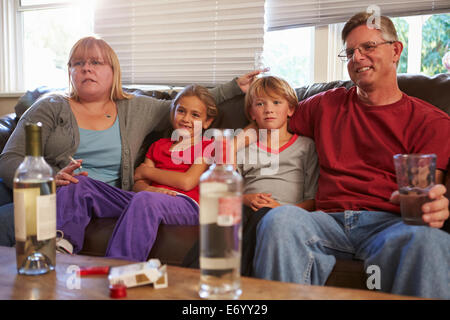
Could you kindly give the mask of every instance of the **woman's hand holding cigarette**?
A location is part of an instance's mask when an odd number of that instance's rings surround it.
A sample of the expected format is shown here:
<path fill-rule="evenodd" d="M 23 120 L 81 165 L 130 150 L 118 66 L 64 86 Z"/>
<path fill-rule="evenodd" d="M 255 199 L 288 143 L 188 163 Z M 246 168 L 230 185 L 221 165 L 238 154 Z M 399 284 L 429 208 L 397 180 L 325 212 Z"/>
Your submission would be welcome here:
<path fill-rule="evenodd" d="M 86 171 L 82 171 L 78 173 L 74 173 L 74 171 L 78 169 L 82 170 L 82 160 L 76 160 L 71 157 L 69 157 L 70 161 L 70 163 L 56 174 L 55 179 L 56 186 L 62 186 L 67 185 L 71 183 L 78 183 L 78 179 L 75 178 L 76 175 L 79 175 L 88 176 L 88 173 Z"/>

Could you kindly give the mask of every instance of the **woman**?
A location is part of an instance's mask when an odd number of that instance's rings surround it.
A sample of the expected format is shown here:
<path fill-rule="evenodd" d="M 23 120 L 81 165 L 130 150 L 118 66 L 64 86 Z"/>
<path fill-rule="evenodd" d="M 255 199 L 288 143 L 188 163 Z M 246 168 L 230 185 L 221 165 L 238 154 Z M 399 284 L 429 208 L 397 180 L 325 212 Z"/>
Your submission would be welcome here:
<path fill-rule="evenodd" d="M 151 97 L 125 94 L 122 89 L 120 65 L 117 56 L 113 50 L 104 40 L 88 36 L 79 40 L 73 47 L 69 55 L 68 70 L 70 82 L 68 95 L 51 95 L 41 98 L 23 115 L 0 156 L 0 177 L 8 187 L 12 189 L 14 172 L 25 156 L 25 133 L 24 126 L 26 122 L 41 122 L 44 157 L 49 164 L 57 173 L 55 178 L 57 187 L 79 182 L 76 175 L 86 175 L 125 190 L 131 190 L 134 181 L 133 176 L 135 163 L 140 154 L 140 149 L 146 135 L 154 130 L 164 129 L 169 126 L 169 109 L 171 100 L 158 100 Z M 217 104 L 245 92 L 259 71 L 254 71 L 211 90 Z M 4 211 L 2 215 L 4 222 L 12 219 Z M 70 157 L 83 159 L 71 163 Z M 76 173 L 83 161 L 83 171 Z M 102 144 L 95 143 L 102 140 Z M 7 211 L 12 215 L 12 210 Z"/>

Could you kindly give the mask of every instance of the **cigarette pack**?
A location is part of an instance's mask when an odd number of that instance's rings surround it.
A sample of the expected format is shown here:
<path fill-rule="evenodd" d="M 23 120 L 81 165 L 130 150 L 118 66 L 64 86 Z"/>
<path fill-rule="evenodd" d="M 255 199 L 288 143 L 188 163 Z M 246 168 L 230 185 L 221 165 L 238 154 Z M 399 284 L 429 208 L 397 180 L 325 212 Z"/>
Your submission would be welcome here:
<path fill-rule="evenodd" d="M 110 285 L 122 283 L 128 288 L 153 283 L 155 289 L 168 287 L 168 282 L 166 265 L 161 266 L 159 259 L 150 259 L 150 261 L 115 267 L 111 267 L 108 278 Z"/>

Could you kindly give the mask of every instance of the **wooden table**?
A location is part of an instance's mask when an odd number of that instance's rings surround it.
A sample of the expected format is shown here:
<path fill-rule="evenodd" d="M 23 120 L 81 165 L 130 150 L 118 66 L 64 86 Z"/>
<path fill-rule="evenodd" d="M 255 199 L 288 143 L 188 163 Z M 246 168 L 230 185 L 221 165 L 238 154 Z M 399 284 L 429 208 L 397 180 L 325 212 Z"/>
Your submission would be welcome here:
<path fill-rule="evenodd" d="M 17 274 L 15 254 L 15 248 L 0 247 L 0 299 L 5 300 L 11 299 L 18 300 L 100 300 L 109 299 L 109 285 L 107 276 L 85 276 L 80 278 L 79 289 L 69 289 L 74 286 L 74 273 L 70 266 L 86 267 L 91 266 L 116 266 L 131 263 L 126 261 L 89 256 L 57 254 L 56 270 L 40 276 L 26 276 Z M 372 300 L 403 299 L 414 299 L 414 298 L 363 290 L 346 289 L 331 287 L 311 286 L 241 277 L 242 292 L 241 300 L 315 300 L 334 299 L 343 300 L 366 299 Z M 198 295 L 199 270 L 172 266 L 168 266 L 168 288 L 154 289 L 152 285 L 131 288 L 127 289 L 127 299 L 144 300 L 187 300 L 200 299 Z"/>

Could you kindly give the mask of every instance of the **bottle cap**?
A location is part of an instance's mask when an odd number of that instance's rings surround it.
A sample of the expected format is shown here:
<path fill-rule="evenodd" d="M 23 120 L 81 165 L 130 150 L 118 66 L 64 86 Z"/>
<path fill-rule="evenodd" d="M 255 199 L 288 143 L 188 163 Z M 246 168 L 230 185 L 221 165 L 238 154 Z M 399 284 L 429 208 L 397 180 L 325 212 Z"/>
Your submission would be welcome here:
<path fill-rule="evenodd" d="M 126 286 L 122 283 L 117 283 L 115 284 L 110 285 L 109 290 L 110 288 L 110 297 L 115 299 L 127 297 L 127 290 Z"/>

